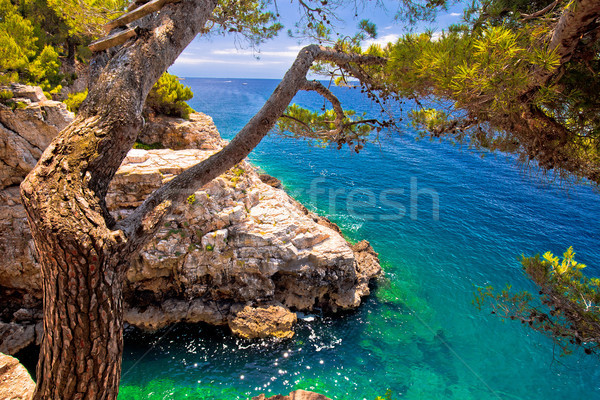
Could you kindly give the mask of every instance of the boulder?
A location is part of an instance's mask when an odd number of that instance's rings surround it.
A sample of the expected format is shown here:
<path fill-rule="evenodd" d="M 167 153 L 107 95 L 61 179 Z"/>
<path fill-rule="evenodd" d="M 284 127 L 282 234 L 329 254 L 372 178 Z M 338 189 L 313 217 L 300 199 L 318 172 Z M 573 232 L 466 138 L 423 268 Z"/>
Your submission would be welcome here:
<path fill-rule="evenodd" d="M 281 188 L 282 186 L 281 181 L 278 179 L 270 175 L 262 173 L 263 174 L 259 174 L 259 179 L 263 182 L 275 188 Z"/>
<path fill-rule="evenodd" d="M 276 395 L 268 398 L 263 394 L 252 398 L 252 400 L 332 400 L 327 397 L 321 394 L 313 392 L 301 390 L 297 390 L 292 392 L 288 396 L 280 395 Z"/>
<path fill-rule="evenodd" d="M 13 98 L 21 100 L 27 100 L 31 102 L 43 102 L 48 100 L 45 95 L 41 87 L 35 86 L 31 86 L 18 83 L 12 83 L 7 87 L 3 87 L 2 90 L 10 90 L 13 94 Z"/>
<path fill-rule="evenodd" d="M 32 398 L 35 388 L 35 384 L 27 370 L 16 358 L 0 353 L 0 399 L 13 400 L 28 400 Z"/>
<path fill-rule="evenodd" d="M 297 314 L 290 312 L 287 308 L 273 304 L 272 306 L 264 306 L 256 307 L 246 306 L 239 312 L 229 319 L 229 326 L 233 333 L 241 337 L 249 339 L 270 337 L 285 338 L 291 338 L 294 334 L 292 329 L 297 320 Z"/>
<path fill-rule="evenodd" d="M 192 113 L 188 120 L 173 117 L 157 116 L 149 116 L 143 129 L 138 138 L 139 141 L 147 145 L 156 145 L 161 148 L 166 148 L 174 150 L 193 149 L 199 149 L 208 150 L 223 146 L 225 143 L 221 137 L 211 117 L 201 113 Z"/>

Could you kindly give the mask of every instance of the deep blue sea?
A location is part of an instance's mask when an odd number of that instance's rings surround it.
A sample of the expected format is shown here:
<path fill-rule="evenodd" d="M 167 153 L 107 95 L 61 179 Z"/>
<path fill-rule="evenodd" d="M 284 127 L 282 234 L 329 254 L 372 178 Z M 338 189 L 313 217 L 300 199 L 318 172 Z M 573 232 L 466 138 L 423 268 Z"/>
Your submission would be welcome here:
<path fill-rule="evenodd" d="M 600 194 L 585 186 L 550 184 L 507 157 L 476 153 L 444 143 L 415 140 L 415 134 L 406 125 L 403 132 L 381 136 L 379 143 L 367 145 L 360 154 L 344 149 L 323 148 L 275 135 L 266 138 L 250 156 L 252 162 L 268 173 L 281 179 L 287 191 L 301 202 L 338 223 L 349 240 L 368 239 L 380 255 L 386 276 L 378 281 L 376 289 L 358 310 L 333 318 L 316 315 L 314 321 L 301 320 L 293 339 L 285 341 L 245 341 L 229 337 L 226 330 L 202 325 L 181 325 L 144 337 L 127 335 L 120 399 L 245 399 L 260 393 L 287 393 L 296 388 L 317 390 L 334 399 L 371 400 L 391 389 L 394 399 L 504 399 L 509 400 L 600 399 L 600 360 L 580 353 L 561 358 L 550 340 L 514 322 L 505 322 L 472 306 L 475 288 L 491 284 L 502 289 L 508 282 L 515 288 L 531 288 L 521 271 L 519 256 L 551 251 L 561 255 L 571 244 L 590 275 L 600 275 Z M 191 107 L 212 116 L 223 137 L 230 139 L 261 106 L 279 81 L 272 80 L 185 79 L 195 94 Z M 347 108 L 373 113 L 377 110 L 356 90 L 340 89 L 335 91 Z M 323 104 L 321 98 L 302 92 L 294 102 L 319 110 Z"/>

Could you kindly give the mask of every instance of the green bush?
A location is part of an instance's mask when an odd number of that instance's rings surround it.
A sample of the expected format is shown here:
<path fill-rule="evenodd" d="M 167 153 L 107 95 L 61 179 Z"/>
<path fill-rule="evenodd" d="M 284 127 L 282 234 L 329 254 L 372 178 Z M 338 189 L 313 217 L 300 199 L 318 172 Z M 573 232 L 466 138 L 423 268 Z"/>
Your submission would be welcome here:
<path fill-rule="evenodd" d="M 192 98 L 193 94 L 190 88 L 181 84 L 176 76 L 165 72 L 151 90 L 146 101 L 146 107 L 155 113 L 170 116 L 188 119 L 190 113 L 194 111 L 186 102 Z"/>
<path fill-rule="evenodd" d="M 0 102 L 4 103 L 13 98 L 14 95 L 12 91 L 7 89 L 3 89 L 5 90 L 0 90 Z"/>
<path fill-rule="evenodd" d="M 86 98 L 88 94 L 88 90 L 86 88 L 86 90 L 82 92 L 74 93 L 69 94 L 67 99 L 63 101 L 67 106 L 68 110 L 72 112 L 77 113 L 81 104 Z"/>
<path fill-rule="evenodd" d="M 164 147 L 161 142 L 157 142 L 150 144 L 146 144 L 142 142 L 136 141 L 133 147 L 135 149 L 151 150 L 158 149 L 163 149 Z"/>
<path fill-rule="evenodd" d="M 55 49 L 51 46 L 45 46 L 44 48 L 34 61 L 30 63 L 28 73 L 29 73 L 30 83 L 38 85 L 46 92 L 53 94 L 59 93 L 62 88 L 61 83 L 64 77 L 60 72 L 60 64 L 59 56 Z"/>

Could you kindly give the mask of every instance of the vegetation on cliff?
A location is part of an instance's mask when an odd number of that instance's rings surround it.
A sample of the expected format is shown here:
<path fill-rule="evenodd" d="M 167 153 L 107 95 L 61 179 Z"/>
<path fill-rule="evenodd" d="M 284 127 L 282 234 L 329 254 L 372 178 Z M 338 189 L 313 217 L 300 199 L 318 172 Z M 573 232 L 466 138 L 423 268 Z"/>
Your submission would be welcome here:
<path fill-rule="evenodd" d="M 176 76 L 168 73 L 164 73 L 153 87 L 146 100 L 146 112 L 152 112 L 159 114 L 187 119 L 189 118 L 190 113 L 194 111 L 186 102 L 192 98 L 193 94 L 190 88 L 183 85 Z"/>

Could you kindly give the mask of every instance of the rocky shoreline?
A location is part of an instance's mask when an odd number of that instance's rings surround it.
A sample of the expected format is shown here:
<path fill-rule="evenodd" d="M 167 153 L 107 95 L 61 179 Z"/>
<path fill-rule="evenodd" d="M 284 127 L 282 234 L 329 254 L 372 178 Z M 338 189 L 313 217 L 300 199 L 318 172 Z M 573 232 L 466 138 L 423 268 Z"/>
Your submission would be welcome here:
<path fill-rule="evenodd" d="M 339 228 L 324 218 L 310 212 L 279 188 L 280 184 L 276 179 L 258 173 L 251 164 L 242 162 L 192 195 L 173 212 L 153 240 L 134 261 L 127 275 L 127 283 L 124 293 L 126 322 L 139 328 L 153 330 L 181 321 L 228 325 L 238 334 L 245 337 L 291 337 L 297 311 L 311 312 L 317 309 L 333 312 L 358 307 L 362 297 L 369 294 L 369 281 L 381 272 L 377 255 L 366 241 L 351 246 L 341 235 Z M 25 107 L 13 110 L 0 104 L 0 160 L 0 252 L 4 260 L 0 267 L 0 352 L 11 354 L 39 340 L 41 331 L 41 289 L 39 267 L 23 209 L 20 203 L 18 184 L 33 166 L 47 144 L 73 117 L 60 102 L 49 102 L 33 88 L 13 88 L 14 94 L 28 100 Z M 159 143 L 169 149 L 131 150 L 115 177 L 107 197 L 108 208 L 116 219 L 123 218 L 142 202 L 145 196 L 189 166 L 208 157 L 225 145 L 210 117 L 195 112 L 189 120 L 159 117 L 148 120 L 138 140 L 149 145 Z"/>

